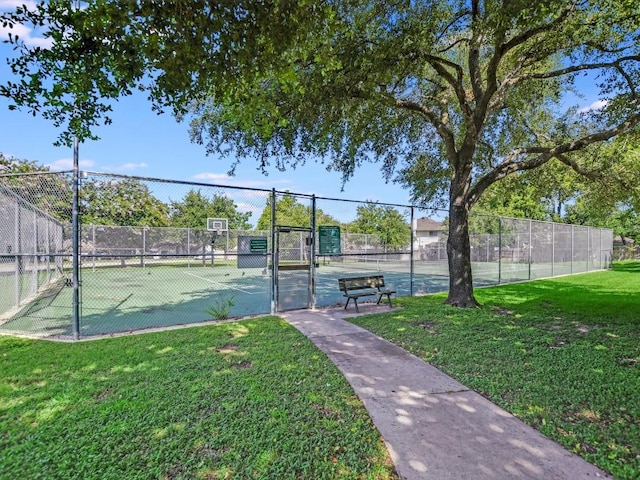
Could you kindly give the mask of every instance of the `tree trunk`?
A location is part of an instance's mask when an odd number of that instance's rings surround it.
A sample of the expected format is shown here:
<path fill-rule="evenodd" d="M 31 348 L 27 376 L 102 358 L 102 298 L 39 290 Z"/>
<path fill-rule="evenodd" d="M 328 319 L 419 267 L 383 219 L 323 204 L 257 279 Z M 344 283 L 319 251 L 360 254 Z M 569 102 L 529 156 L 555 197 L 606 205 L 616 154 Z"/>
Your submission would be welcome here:
<path fill-rule="evenodd" d="M 469 232 L 469 214 L 466 205 L 457 205 L 451 201 L 449 211 L 449 233 L 447 243 L 447 248 L 449 272 L 449 290 L 448 297 L 445 303 L 454 306 L 465 308 L 471 308 L 480 306 L 474 297 L 472 280 Z"/>

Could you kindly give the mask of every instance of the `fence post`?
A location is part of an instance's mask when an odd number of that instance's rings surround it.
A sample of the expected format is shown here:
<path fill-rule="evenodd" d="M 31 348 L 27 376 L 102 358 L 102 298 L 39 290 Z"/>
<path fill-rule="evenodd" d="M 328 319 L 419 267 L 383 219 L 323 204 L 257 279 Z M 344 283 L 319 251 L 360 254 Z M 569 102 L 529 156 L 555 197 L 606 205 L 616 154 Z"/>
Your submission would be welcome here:
<path fill-rule="evenodd" d="M 46 269 L 47 273 L 46 278 L 47 285 L 51 279 L 51 260 L 50 249 L 51 243 L 50 228 L 50 224 L 51 220 L 47 219 L 45 226 L 46 226 L 45 231 L 46 239 L 45 246 L 46 264 L 47 268 Z"/>
<path fill-rule="evenodd" d="M 80 331 L 79 282 L 79 157 L 79 145 L 77 137 L 74 136 L 73 149 L 73 160 L 72 201 L 72 277 L 73 289 L 72 332 L 74 340 L 78 340 L 80 335 Z"/>
<path fill-rule="evenodd" d="M 531 280 L 531 274 L 532 252 L 532 221 L 530 218 L 529 223 L 529 238 L 527 247 L 528 253 L 528 279 Z"/>
<path fill-rule="evenodd" d="M 315 267 L 316 261 L 316 246 L 315 242 L 316 236 L 316 196 L 312 194 L 311 225 L 310 254 L 311 258 L 310 270 L 311 308 L 313 311 L 316 307 L 316 272 Z"/>
<path fill-rule="evenodd" d="M 499 268 L 498 275 L 498 284 L 502 283 L 501 282 L 502 266 L 501 262 L 502 256 L 502 224 L 501 217 L 498 217 L 498 264 Z"/>
<path fill-rule="evenodd" d="M 95 228 L 95 224 L 91 223 L 92 239 L 92 255 L 93 253 L 92 260 L 92 271 L 96 272 L 95 271 L 96 265 L 96 247 Z"/>
<path fill-rule="evenodd" d="M 21 237 L 20 233 L 21 229 L 21 225 L 20 204 L 17 198 L 15 200 L 15 210 L 14 217 L 15 221 L 14 244 L 13 250 L 14 256 L 14 267 L 15 277 L 14 275 L 15 283 L 14 281 L 15 306 L 17 307 L 21 305 L 20 298 L 20 280 L 22 260 L 20 256 L 21 252 Z"/>
<path fill-rule="evenodd" d="M 414 288 L 414 208 L 415 207 L 411 206 L 410 213 L 410 224 L 411 228 L 410 229 L 410 296 L 413 296 Z"/>
<path fill-rule="evenodd" d="M 571 239 L 570 258 L 570 272 L 572 275 L 573 271 L 573 267 L 574 249 L 574 225 L 571 225 Z"/>
<path fill-rule="evenodd" d="M 34 295 L 37 293 L 39 285 L 38 284 L 38 270 L 39 266 L 38 259 L 38 233 L 37 214 L 35 210 L 33 212 L 33 259 L 32 266 L 33 270 L 30 295 Z"/>
<path fill-rule="evenodd" d="M 553 277 L 555 273 L 554 271 L 555 259 L 555 222 L 552 222 L 552 248 L 551 257 L 552 261 L 551 268 L 551 276 Z"/>
<path fill-rule="evenodd" d="M 486 258 L 485 262 L 488 263 L 490 262 L 490 234 L 485 234 L 486 252 Z"/>
<path fill-rule="evenodd" d="M 604 269 L 603 265 L 602 256 L 602 235 L 603 231 L 600 227 L 599 230 L 599 240 L 600 238 L 599 245 L 599 257 L 598 255 L 599 261 L 599 270 L 603 270 Z"/>
<path fill-rule="evenodd" d="M 141 261 L 141 265 L 144 270 L 145 268 L 145 262 L 146 242 L 146 228 L 147 227 L 143 226 L 141 227 L 142 231 L 142 244 Z"/>
<path fill-rule="evenodd" d="M 277 273 L 275 268 L 276 266 L 276 260 L 275 256 L 276 252 L 276 247 L 275 243 L 276 239 L 276 192 L 274 187 L 271 194 L 271 313 L 273 316 L 276 312 L 276 277 Z"/>
<path fill-rule="evenodd" d="M 586 264 L 586 271 L 589 272 L 589 268 L 591 259 L 590 251 L 591 241 L 591 227 L 587 227 L 587 250 L 586 259 L 587 257 Z"/>
<path fill-rule="evenodd" d="M 190 242 L 190 232 L 191 228 L 187 227 L 187 267 L 190 268 L 191 251 Z"/>

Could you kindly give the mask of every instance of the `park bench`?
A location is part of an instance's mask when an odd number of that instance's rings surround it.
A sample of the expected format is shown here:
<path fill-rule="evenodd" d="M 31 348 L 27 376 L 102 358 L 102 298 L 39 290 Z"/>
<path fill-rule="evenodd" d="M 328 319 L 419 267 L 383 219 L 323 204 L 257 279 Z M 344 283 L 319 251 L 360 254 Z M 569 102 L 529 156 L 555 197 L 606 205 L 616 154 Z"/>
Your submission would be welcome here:
<path fill-rule="evenodd" d="M 395 290 L 385 289 L 385 284 L 383 275 L 371 275 L 369 276 L 357 277 L 339 278 L 339 289 L 343 292 L 345 297 L 347 297 L 347 301 L 344 308 L 346 309 L 350 301 L 353 300 L 355 305 L 356 310 L 359 314 L 358 302 L 358 298 L 369 296 L 378 296 L 377 304 L 380 304 L 382 298 L 386 295 L 390 307 L 392 306 L 391 295 L 395 293 Z"/>

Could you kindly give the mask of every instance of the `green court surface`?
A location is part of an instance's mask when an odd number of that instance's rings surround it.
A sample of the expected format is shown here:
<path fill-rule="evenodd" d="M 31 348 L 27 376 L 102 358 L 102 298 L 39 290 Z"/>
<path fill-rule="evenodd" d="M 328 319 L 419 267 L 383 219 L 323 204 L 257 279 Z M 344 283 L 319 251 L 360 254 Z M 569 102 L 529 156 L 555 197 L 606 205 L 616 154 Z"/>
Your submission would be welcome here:
<path fill-rule="evenodd" d="M 221 319 L 217 312 L 227 313 L 229 318 L 268 314 L 271 309 L 271 271 L 263 268 L 238 269 L 236 264 L 219 262 L 214 266 L 199 262 L 194 264 L 116 265 L 82 268 L 80 278 L 80 337 L 87 337 L 136 330 L 202 322 Z M 383 273 L 387 287 L 395 290 L 399 296 L 445 291 L 448 287 L 448 268 L 446 262 L 414 261 L 413 283 L 410 274 L 409 262 L 395 261 L 355 262 L 323 262 L 321 258 L 317 263 L 315 289 L 317 307 L 344 304 L 344 298 L 338 288 L 337 278 Z M 0 332 L 27 334 L 67 338 L 72 336 L 73 288 L 64 283 L 68 276 L 52 284 L 11 317 L 0 320 Z M 579 265 L 501 263 L 476 263 L 472 264 L 475 286 L 482 286 L 587 271 L 587 265 L 583 262 Z M 311 305 L 311 298 L 308 294 L 309 271 L 293 273 L 279 272 L 279 303 L 282 309 L 305 308 Z M 9 294 L 7 288 L 0 297 Z"/>
<path fill-rule="evenodd" d="M 80 326 L 80 336 L 106 334 L 131 330 L 207 321 L 216 319 L 204 311 L 230 300 L 234 303 L 229 316 L 238 317 L 270 312 L 270 278 L 260 270 L 249 269 L 242 271 L 230 266 L 174 266 L 151 266 L 146 268 L 136 267 L 107 267 L 81 269 Z M 73 288 L 64 285 L 53 294 L 43 294 L 0 327 L 4 331 L 36 332 L 45 335 L 68 336 L 72 334 L 71 326 Z"/>

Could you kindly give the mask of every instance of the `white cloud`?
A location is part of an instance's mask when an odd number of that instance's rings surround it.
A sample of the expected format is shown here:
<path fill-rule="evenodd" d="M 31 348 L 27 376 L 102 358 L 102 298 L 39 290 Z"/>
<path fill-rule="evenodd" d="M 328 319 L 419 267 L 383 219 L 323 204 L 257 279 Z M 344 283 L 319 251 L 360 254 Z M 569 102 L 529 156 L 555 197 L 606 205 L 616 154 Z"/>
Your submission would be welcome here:
<path fill-rule="evenodd" d="M 141 161 L 141 163 L 126 163 L 114 168 L 114 170 L 119 171 L 128 171 L 145 168 L 149 165 Z"/>
<path fill-rule="evenodd" d="M 63 158 L 46 165 L 48 167 L 53 171 L 58 171 L 69 170 L 73 169 L 73 158 Z M 93 167 L 94 163 L 92 160 L 86 159 L 79 159 L 79 165 L 80 169 L 85 169 Z"/>
<path fill-rule="evenodd" d="M 241 180 L 236 177 L 233 177 L 226 174 L 203 172 L 193 176 L 194 179 L 199 180 L 206 181 L 217 184 L 250 188 L 271 188 L 288 185 L 292 183 L 290 180 L 285 179 L 245 180 Z"/>
<path fill-rule="evenodd" d="M 0 0 L 0 10 L 4 10 L 6 11 L 10 10 L 14 10 L 18 7 L 24 5 L 31 11 L 36 5 L 36 1 L 24 0 Z"/>
<path fill-rule="evenodd" d="M 33 29 L 23 24 L 16 24 L 12 28 L 0 26 L 0 40 L 5 40 L 9 38 L 9 32 L 14 36 L 18 36 L 27 46 L 32 47 L 50 48 L 54 42 L 49 38 L 45 38 L 35 35 Z M 14 10 L 19 6 L 26 5 L 29 10 L 36 8 L 36 2 L 24 0 L 0 0 L 0 11 L 10 11 Z"/>
<path fill-rule="evenodd" d="M 249 212 L 253 214 L 261 214 L 265 207 L 265 205 L 264 204 L 260 205 L 255 205 L 243 202 L 238 202 L 236 204 L 238 211 L 243 212 Z"/>
<path fill-rule="evenodd" d="M 226 174 L 203 172 L 193 176 L 194 179 L 202 180 L 219 181 L 228 181 L 233 178 Z"/>
<path fill-rule="evenodd" d="M 14 36 L 18 36 L 27 46 L 32 47 L 50 48 L 54 42 L 49 38 L 33 36 L 33 29 L 30 28 L 23 25 L 15 25 L 14 28 L 4 27 L 0 25 L 0 40 L 5 40 L 9 38 L 9 32 Z"/>
<path fill-rule="evenodd" d="M 608 100 L 597 100 L 589 105 L 585 107 L 584 107 L 577 112 L 582 113 L 587 113 L 595 110 L 599 110 L 603 108 L 608 104 Z"/>

